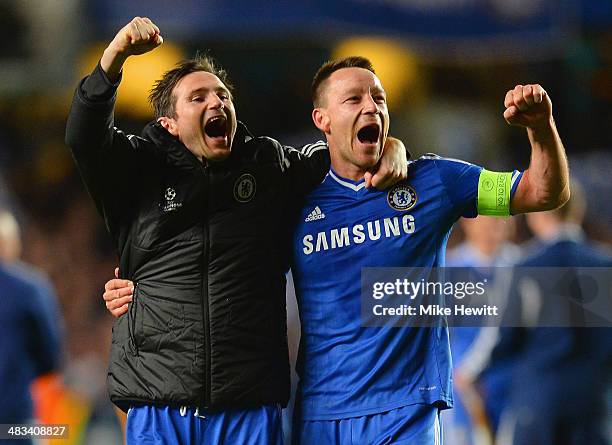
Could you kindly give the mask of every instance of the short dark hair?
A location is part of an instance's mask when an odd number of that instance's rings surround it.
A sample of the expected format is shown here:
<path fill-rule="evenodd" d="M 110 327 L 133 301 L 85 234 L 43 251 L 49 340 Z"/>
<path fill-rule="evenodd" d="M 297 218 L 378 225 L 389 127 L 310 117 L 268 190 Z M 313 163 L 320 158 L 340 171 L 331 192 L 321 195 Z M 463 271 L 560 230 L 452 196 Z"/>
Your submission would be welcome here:
<path fill-rule="evenodd" d="M 221 81 L 231 93 L 233 88 L 228 79 L 226 71 L 216 64 L 213 58 L 205 54 L 198 54 L 193 58 L 184 60 L 180 62 L 172 69 L 166 72 L 154 85 L 149 94 L 149 101 L 153 108 L 156 119 L 163 116 L 171 117 L 175 117 L 175 107 L 177 98 L 173 93 L 174 88 L 182 78 L 194 72 L 202 71 L 210 73 L 218 77 Z"/>
<path fill-rule="evenodd" d="M 371 62 L 367 58 L 359 56 L 351 56 L 340 59 L 327 61 L 317 71 L 313 79 L 311 90 L 313 105 L 316 107 L 320 106 L 324 83 L 334 72 L 344 68 L 351 68 L 355 67 L 365 69 L 375 74 L 375 71 Z"/>

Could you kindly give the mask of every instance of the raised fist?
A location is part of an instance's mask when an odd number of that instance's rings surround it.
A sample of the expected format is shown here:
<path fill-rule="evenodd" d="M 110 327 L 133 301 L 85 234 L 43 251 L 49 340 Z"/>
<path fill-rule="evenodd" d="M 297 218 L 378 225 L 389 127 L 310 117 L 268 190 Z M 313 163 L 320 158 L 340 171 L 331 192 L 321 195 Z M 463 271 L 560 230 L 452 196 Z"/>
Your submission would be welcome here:
<path fill-rule="evenodd" d="M 550 120 L 552 116 L 552 103 L 546 91 L 537 83 L 532 85 L 518 85 L 513 89 L 508 91 L 505 96 L 504 105 L 506 108 L 503 114 L 506 121 L 511 125 L 521 126 L 531 128 L 535 128 L 541 125 L 546 125 Z"/>
<path fill-rule="evenodd" d="M 118 32 L 109 46 L 113 48 L 117 53 L 127 57 L 127 56 L 144 54 L 152 50 L 163 43 L 163 39 L 157 26 L 148 18 L 135 17 L 132 21 L 125 26 Z"/>

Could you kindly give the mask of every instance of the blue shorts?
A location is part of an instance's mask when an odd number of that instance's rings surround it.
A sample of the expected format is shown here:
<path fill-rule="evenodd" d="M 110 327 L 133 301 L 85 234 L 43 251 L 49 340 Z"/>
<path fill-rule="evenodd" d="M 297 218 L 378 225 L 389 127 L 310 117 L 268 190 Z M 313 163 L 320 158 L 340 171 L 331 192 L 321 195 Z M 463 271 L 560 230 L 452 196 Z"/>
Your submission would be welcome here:
<path fill-rule="evenodd" d="M 205 445 L 211 444 L 230 445 L 242 444 L 247 445 L 283 445 L 281 410 L 280 405 L 268 405 L 257 409 L 241 410 L 230 410 L 212 413 L 208 413 L 185 407 L 181 408 L 159 407 L 148 405 L 132 407 L 128 412 L 127 421 L 127 445 L 147 445 L 151 444 L 160 445 L 188 445 L 192 444 Z"/>
<path fill-rule="evenodd" d="M 442 431 L 440 421 L 439 409 L 435 406 L 422 404 L 412 404 L 392 410 L 376 414 L 336 420 L 298 420 L 293 423 L 293 445 L 323 444 L 328 445 L 356 445 L 360 444 L 379 445 L 386 444 L 437 445 L 442 444 Z"/>

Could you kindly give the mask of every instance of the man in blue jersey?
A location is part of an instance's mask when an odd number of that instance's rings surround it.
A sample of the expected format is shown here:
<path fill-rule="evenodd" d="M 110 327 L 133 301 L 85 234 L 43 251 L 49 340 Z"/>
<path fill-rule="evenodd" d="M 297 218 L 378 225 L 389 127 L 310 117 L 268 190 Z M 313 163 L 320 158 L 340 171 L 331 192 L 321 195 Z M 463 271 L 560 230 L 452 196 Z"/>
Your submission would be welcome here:
<path fill-rule="evenodd" d="M 314 124 L 325 134 L 330 150 L 332 167 L 324 182 L 306 197 L 294 240 L 293 274 L 302 327 L 298 373 L 300 377 L 293 428 L 295 443 L 356 444 L 406 443 L 433 444 L 440 441 L 439 410 L 452 406 L 451 365 L 447 328 L 441 321 L 439 326 L 416 328 L 367 328 L 362 326 L 360 315 L 361 271 L 363 267 L 422 266 L 443 266 L 446 244 L 453 223 L 460 217 L 473 217 L 478 214 L 505 215 L 556 208 L 569 198 L 567 162 L 562 144 L 554 124 L 550 99 L 540 85 L 517 86 L 506 94 L 504 118 L 511 124 L 526 127 L 532 150 L 530 168 L 524 172 L 496 173 L 465 162 L 427 155 L 411 163 L 407 180 L 386 191 L 366 189 L 362 178 L 364 172 L 377 163 L 389 128 L 386 94 L 369 61 L 358 56 L 324 64 L 313 80 Z"/>

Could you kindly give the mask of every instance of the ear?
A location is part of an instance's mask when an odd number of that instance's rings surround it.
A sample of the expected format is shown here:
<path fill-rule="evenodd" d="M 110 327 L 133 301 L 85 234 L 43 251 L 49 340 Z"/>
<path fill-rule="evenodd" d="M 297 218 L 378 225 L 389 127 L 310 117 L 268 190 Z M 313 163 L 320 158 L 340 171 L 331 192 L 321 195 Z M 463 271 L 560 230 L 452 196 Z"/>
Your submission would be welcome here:
<path fill-rule="evenodd" d="M 315 108 L 312 113 L 312 119 L 316 127 L 321 131 L 325 133 L 330 133 L 331 123 L 327 111 L 323 108 Z"/>
<path fill-rule="evenodd" d="M 173 118 L 169 118 L 164 116 L 157 119 L 158 122 L 172 135 L 176 137 L 180 136 L 179 135 L 178 132 L 178 128 L 176 122 Z"/>

